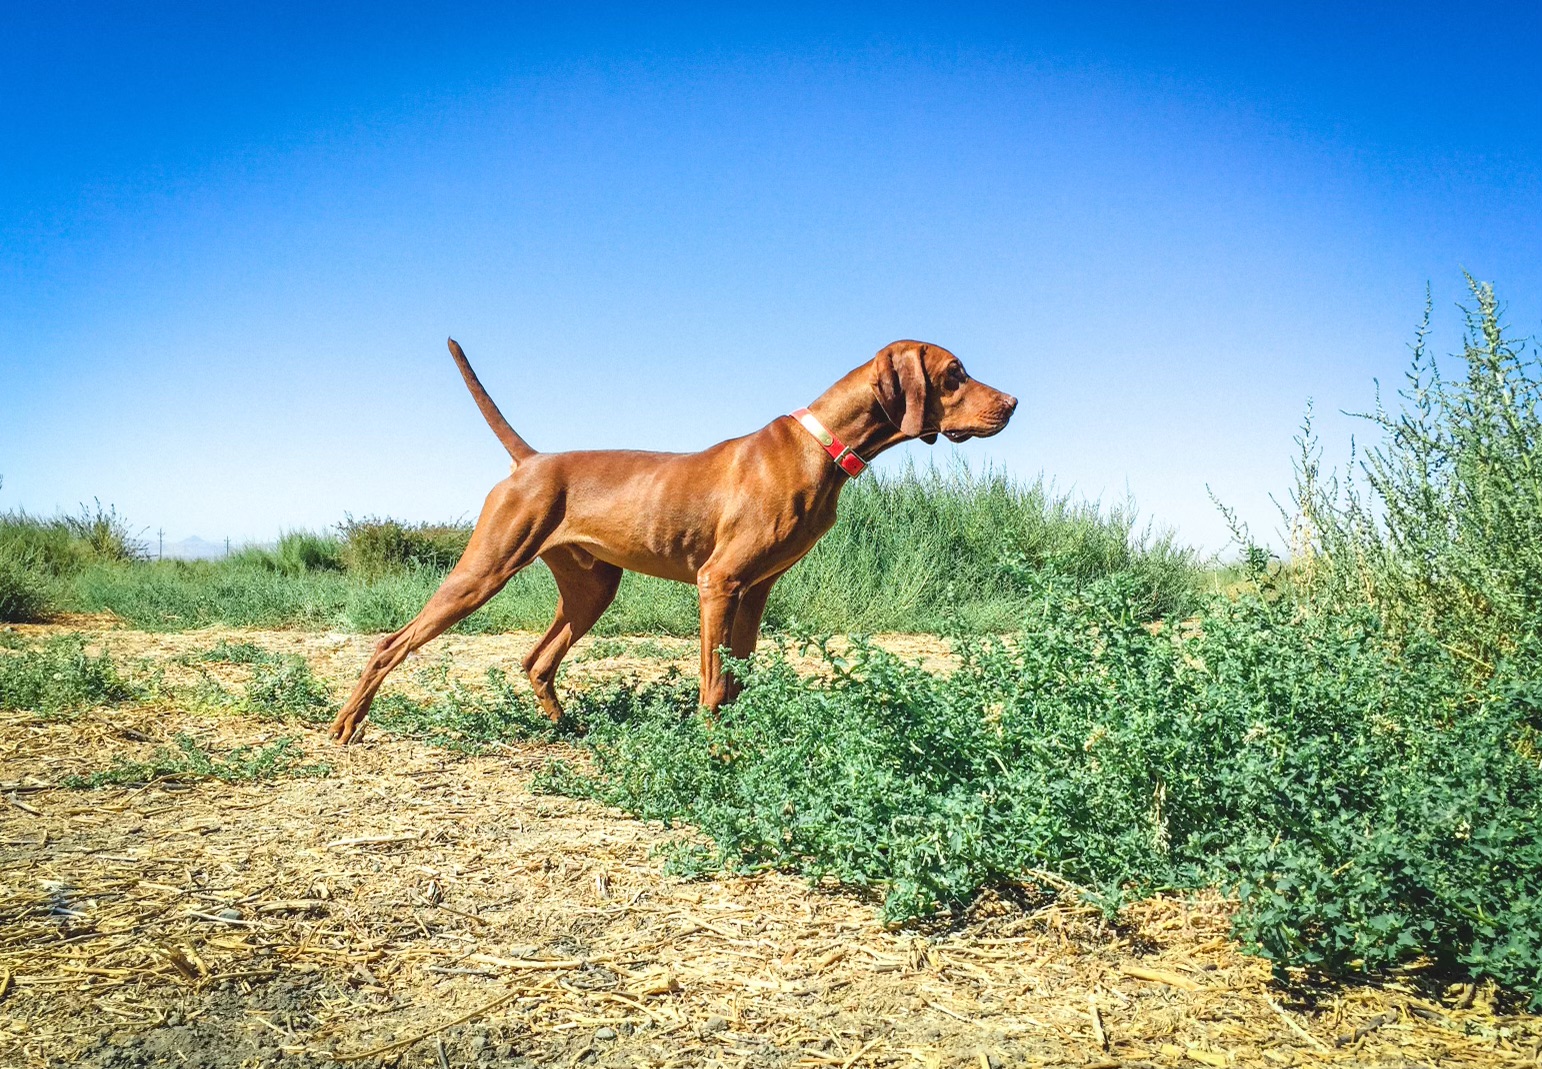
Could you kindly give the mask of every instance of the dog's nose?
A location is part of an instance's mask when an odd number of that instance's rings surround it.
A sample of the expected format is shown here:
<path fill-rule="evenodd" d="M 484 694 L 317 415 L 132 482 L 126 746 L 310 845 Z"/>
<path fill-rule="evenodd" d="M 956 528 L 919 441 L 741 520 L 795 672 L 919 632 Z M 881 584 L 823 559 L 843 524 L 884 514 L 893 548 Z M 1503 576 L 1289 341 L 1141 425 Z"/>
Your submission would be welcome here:
<path fill-rule="evenodd" d="M 1009 418 L 1017 406 L 1018 399 L 1010 395 L 1004 395 L 1004 405 L 1006 414 Z"/>

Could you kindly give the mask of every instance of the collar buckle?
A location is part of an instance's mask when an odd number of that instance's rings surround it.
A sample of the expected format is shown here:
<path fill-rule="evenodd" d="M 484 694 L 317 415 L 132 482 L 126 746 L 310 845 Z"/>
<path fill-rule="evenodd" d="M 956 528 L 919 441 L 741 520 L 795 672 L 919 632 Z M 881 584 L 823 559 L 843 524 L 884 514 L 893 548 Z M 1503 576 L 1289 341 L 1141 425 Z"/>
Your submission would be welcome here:
<path fill-rule="evenodd" d="M 824 426 L 822 422 L 806 407 L 791 413 L 791 417 L 807 430 L 827 453 L 841 470 L 853 478 L 858 475 L 869 465 L 849 447 Z"/>

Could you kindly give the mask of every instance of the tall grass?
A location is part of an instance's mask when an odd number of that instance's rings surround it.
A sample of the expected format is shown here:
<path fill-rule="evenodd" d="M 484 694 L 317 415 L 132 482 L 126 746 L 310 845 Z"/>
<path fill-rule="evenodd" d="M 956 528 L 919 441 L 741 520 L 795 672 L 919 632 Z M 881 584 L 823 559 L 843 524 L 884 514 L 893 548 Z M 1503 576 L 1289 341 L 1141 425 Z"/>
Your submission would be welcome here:
<path fill-rule="evenodd" d="M 1107 509 L 1054 492 L 1042 482 L 1019 483 L 998 472 L 974 473 L 961 465 L 946 472 L 907 466 L 892 475 L 866 475 L 844 490 L 837 526 L 776 586 L 767 611 L 768 625 L 830 631 L 939 631 L 977 633 L 1009 628 L 1022 611 L 1035 575 L 1050 574 L 1078 580 L 1117 572 L 1134 578 L 1148 620 L 1181 611 L 1198 586 L 1196 556 L 1166 535 L 1139 528 L 1131 506 Z M 211 625 L 316 627 L 381 633 L 402 626 L 420 609 L 464 547 L 467 527 L 347 519 L 336 535 L 287 532 L 273 549 L 249 549 L 221 562 L 92 562 L 73 570 L 56 595 L 61 606 L 84 611 L 111 611 L 139 628 L 178 629 Z M 601 634 L 640 633 L 694 634 L 699 624 L 695 591 L 686 585 L 628 574 L 616 601 L 596 629 Z M 518 575 L 493 601 L 457 627 L 463 633 L 545 629 L 557 596 L 550 574 L 539 562 Z"/>
<path fill-rule="evenodd" d="M 116 507 L 104 507 L 98 499 L 92 508 L 82 505 L 77 515 L 60 515 L 52 518 L 36 517 L 18 509 L 0 513 L 0 622 L 25 622 L 43 617 L 53 606 L 61 580 L 66 580 L 92 564 L 124 564 L 145 559 L 145 549 Z"/>
<path fill-rule="evenodd" d="M 1139 528 L 1132 504 L 1108 508 L 1055 493 L 1041 480 L 1023 484 L 998 471 L 973 472 L 962 463 L 947 471 L 907 466 L 894 475 L 858 479 L 842 493 L 839 522 L 775 588 L 767 612 L 773 624 L 795 619 L 817 629 L 854 632 L 909 630 L 984 632 L 1013 627 L 1036 576 L 1049 574 L 1077 580 L 1117 573 L 1133 576 L 1149 619 L 1179 611 L 1195 592 L 1196 555 L 1168 534 Z"/>
<path fill-rule="evenodd" d="M 1366 418 L 1377 438 L 1366 457 L 1340 477 L 1320 471 L 1320 450 L 1308 421 L 1302 436 L 1292 505 L 1297 533 L 1293 580 L 1312 603 L 1328 607 L 1370 603 L 1395 633 L 1432 632 L 1482 675 L 1490 675 L 1503 658 L 1542 653 L 1542 363 L 1506 332 L 1493 288 L 1467 277 L 1474 304 L 1463 310 L 1467 329 L 1455 376 L 1447 379 L 1426 343 L 1431 320 L 1428 305 L 1396 412 L 1378 405 Z"/>
<path fill-rule="evenodd" d="M 336 537 L 302 530 L 283 532 L 274 548 L 250 547 L 242 549 L 229 559 L 235 564 L 292 577 L 302 577 L 314 572 L 335 572 L 343 570 L 343 546 Z"/>

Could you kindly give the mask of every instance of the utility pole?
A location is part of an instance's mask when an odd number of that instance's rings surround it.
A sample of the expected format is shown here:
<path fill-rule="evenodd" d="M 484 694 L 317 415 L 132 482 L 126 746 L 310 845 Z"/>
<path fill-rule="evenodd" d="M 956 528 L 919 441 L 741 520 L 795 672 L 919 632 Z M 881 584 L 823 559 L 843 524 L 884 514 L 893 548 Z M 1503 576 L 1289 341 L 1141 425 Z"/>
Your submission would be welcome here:
<path fill-rule="evenodd" d="M 157 529 L 158 541 L 157 561 L 163 560 L 164 538 L 164 527 Z"/>
<path fill-rule="evenodd" d="M 225 551 L 224 556 L 228 559 L 230 552 L 230 539 L 227 535 L 224 540 L 224 549 Z"/>

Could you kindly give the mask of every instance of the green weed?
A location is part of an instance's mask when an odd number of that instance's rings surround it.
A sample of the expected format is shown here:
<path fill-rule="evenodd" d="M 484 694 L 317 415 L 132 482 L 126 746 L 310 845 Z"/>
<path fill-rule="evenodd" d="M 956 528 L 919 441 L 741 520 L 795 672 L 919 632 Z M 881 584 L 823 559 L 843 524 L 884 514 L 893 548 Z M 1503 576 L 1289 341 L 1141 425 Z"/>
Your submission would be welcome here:
<path fill-rule="evenodd" d="M 9 550 L 0 549 L 0 623 L 30 622 L 42 618 L 48 611 L 50 604 L 50 591 L 43 575 L 27 565 Z"/>
<path fill-rule="evenodd" d="M 61 782 L 66 788 L 87 789 L 111 785 L 136 786 L 152 782 L 209 779 L 230 783 L 262 782 L 285 777 L 324 777 L 331 773 L 330 765 L 322 764 L 302 764 L 298 738 L 281 738 L 265 746 L 241 746 L 224 755 L 209 752 L 189 735 L 179 734 L 174 737 L 175 748 L 158 747 L 147 761 L 134 761 L 115 756 L 111 767 L 86 774 L 66 776 Z"/>
<path fill-rule="evenodd" d="M 1420 341 L 1401 413 L 1371 416 L 1385 439 L 1343 486 L 1321 475 L 1310 431 L 1303 438 L 1295 501 L 1296 556 L 1281 566 L 1243 536 L 1244 559 L 1234 575 L 1213 577 L 1211 593 L 1165 600 L 1148 569 L 1098 555 L 1096 538 L 998 572 L 993 582 L 1018 585 L 1016 633 L 1009 639 L 959 639 L 962 669 L 944 681 L 861 643 L 844 658 L 823 650 L 828 674 L 800 678 L 776 655 L 736 667 L 747 687 L 715 722 L 690 716 L 691 687 L 658 690 L 619 719 L 591 718 L 592 774 L 555 764 L 542 779 L 549 788 L 593 795 L 645 817 L 693 822 L 712 842 L 711 863 L 733 869 L 782 868 L 878 889 L 895 921 L 960 907 L 983 888 L 1053 876 L 1108 907 L 1157 889 L 1223 886 L 1239 896 L 1238 935 L 1279 964 L 1337 976 L 1425 960 L 1443 973 L 1495 981 L 1542 1004 L 1542 684 L 1542 483 L 1534 460 L 1542 432 L 1542 369 L 1504 336 L 1491 290 L 1475 283 L 1463 381 L 1443 381 Z M 1154 618 L 1187 605 L 1183 626 L 1151 626 Z"/>
<path fill-rule="evenodd" d="M 264 664 L 272 662 L 275 658 L 273 654 L 250 642 L 231 643 L 226 640 L 222 640 L 214 646 L 193 655 L 194 660 L 209 663 L 222 663 L 246 665 Z"/>
<path fill-rule="evenodd" d="M 1501 659 L 1542 642 L 1542 466 L 1537 459 L 1542 436 L 1542 363 L 1506 332 L 1492 287 L 1468 278 L 1474 305 L 1465 311 L 1467 332 L 1456 377 L 1446 378 L 1426 343 L 1431 318 L 1428 307 L 1396 412 L 1377 406 L 1366 418 L 1379 437 L 1361 463 L 1353 464 L 1342 478 L 1320 470 L 1320 451 L 1308 420 L 1301 439 L 1296 484 L 1286 517 L 1297 533 L 1291 578 L 1311 601 L 1329 606 L 1370 602 L 1395 632 L 1430 632 L 1461 653 L 1479 676 L 1489 675 Z"/>
<path fill-rule="evenodd" d="M 82 505 L 78 516 L 61 515 L 51 518 L 37 517 L 19 510 L 0 513 L 0 553 L 41 574 L 56 576 L 69 574 L 91 561 L 123 562 L 145 560 L 145 546 L 135 536 L 126 519 L 112 506 L 104 506 L 97 499 L 91 507 Z"/>
<path fill-rule="evenodd" d="M 114 506 L 103 506 L 99 499 L 94 499 L 92 508 L 82 505 L 78 516 L 63 516 L 62 522 L 76 541 L 84 547 L 87 555 L 97 560 L 123 562 L 146 560 L 147 552 L 145 544 L 136 537 L 126 518 L 117 512 Z"/>
<path fill-rule="evenodd" d="M 0 622 L 28 622 L 44 618 L 55 606 L 57 588 L 62 577 L 72 576 L 91 562 L 123 562 L 143 559 L 143 546 L 134 539 L 125 519 L 111 507 L 103 507 L 98 500 L 92 509 L 82 506 L 79 516 L 59 516 L 47 520 L 16 510 L 0 513 Z"/>
<path fill-rule="evenodd" d="M 622 657 L 659 660 L 672 659 L 680 655 L 680 651 L 651 638 L 635 639 L 599 638 L 586 643 L 581 649 L 576 659 L 586 661 L 601 660 Z"/>
<path fill-rule="evenodd" d="M 46 519 L 18 511 L 0 512 L 0 555 L 37 575 L 56 576 L 72 573 L 86 560 L 86 550 L 76 540 L 69 526 L 62 518 Z"/>
<path fill-rule="evenodd" d="M 470 524 L 406 524 L 392 519 L 371 517 L 358 520 L 349 515 L 338 528 L 343 537 L 339 558 L 349 571 L 368 578 L 405 570 L 424 569 L 442 574 L 455 564 L 465 549 L 471 532 Z"/>
<path fill-rule="evenodd" d="M 120 704 L 145 699 L 149 693 L 146 687 L 131 681 L 122 674 L 109 654 L 105 651 L 94 656 L 86 653 L 84 637 L 77 635 L 54 637 L 39 645 L 0 655 L 0 709 L 28 711 L 49 715 L 72 712 L 95 706 Z"/>
<path fill-rule="evenodd" d="M 947 472 L 906 466 L 893 475 L 864 475 L 842 491 L 839 522 L 774 589 L 766 614 L 770 625 L 834 632 L 915 631 L 986 633 L 1012 629 L 1037 576 L 1052 575 L 1078 581 L 1114 574 L 1131 574 L 1143 589 L 1148 619 L 1184 612 L 1197 588 L 1198 559 L 1168 533 L 1139 528 L 1133 504 L 1107 508 L 1055 493 L 1041 480 L 1024 485 L 995 470 L 976 473 L 961 463 Z"/>
<path fill-rule="evenodd" d="M 242 550 L 231 558 L 237 565 L 261 569 L 292 577 L 298 577 L 317 572 L 335 572 L 343 569 L 343 545 L 336 537 L 304 531 L 290 531 L 282 534 L 273 550 L 257 547 L 250 547 Z"/>
<path fill-rule="evenodd" d="M 320 723 L 330 719 L 335 707 L 329 688 L 314 676 L 307 662 L 298 655 L 271 656 L 254 663 L 242 704 L 247 709 L 265 718 Z"/>
<path fill-rule="evenodd" d="M 335 707 L 330 690 L 324 682 L 316 678 L 307 661 L 298 655 L 274 653 L 249 642 L 230 643 L 223 640 L 212 647 L 189 655 L 183 661 L 190 664 L 222 663 L 249 666 L 251 673 L 243 692 L 236 696 L 206 672 L 194 695 L 194 701 L 200 705 L 243 710 L 266 719 L 318 723 L 330 719 Z"/>
<path fill-rule="evenodd" d="M 482 688 L 472 689 L 449 677 L 448 662 L 441 662 L 417 674 L 416 684 L 430 691 L 433 697 L 420 701 L 399 692 L 384 693 L 375 703 L 370 718 L 382 729 L 462 751 L 477 752 L 494 743 L 527 739 L 552 739 L 559 731 L 539 710 L 521 679 L 517 685 L 501 670 L 489 669 Z"/>

